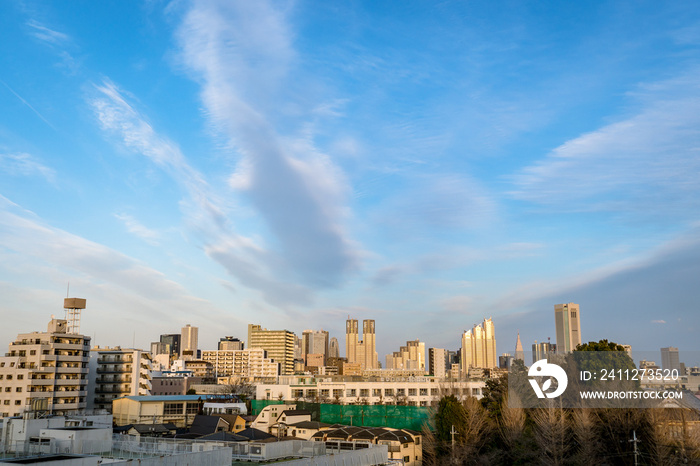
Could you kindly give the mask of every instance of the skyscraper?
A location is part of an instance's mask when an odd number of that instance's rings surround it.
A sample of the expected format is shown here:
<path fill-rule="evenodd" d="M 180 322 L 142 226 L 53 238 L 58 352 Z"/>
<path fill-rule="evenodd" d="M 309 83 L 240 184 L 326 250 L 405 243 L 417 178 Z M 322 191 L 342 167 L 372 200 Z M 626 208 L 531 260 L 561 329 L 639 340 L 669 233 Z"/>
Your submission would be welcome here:
<path fill-rule="evenodd" d="M 550 355 L 555 353 L 557 345 L 546 342 L 536 342 L 532 346 L 532 364 L 542 359 L 548 359 Z"/>
<path fill-rule="evenodd" d="M 181 329 L 181 351 L 180 356 L 184 359 L 197 359 L 198 341 L 198 327 L 194 327 L 188 324 Z"/>
<path fill-rule="evenodd" d="M 346 356 L 349 363 L 359 363 L 362 369 L 376 369 L 379 367 L 376 349 L 375 320 L 363 320 L 363 340 L 359 339 L 358 321 L 354 319 L 348 319 L 346 322 Z"/>
<path fill-rule="evenodd" d="M 328 356 L 329 348 L 329 335 L 327 331 L 322 330 L 318 331 L 310 330 L 305 330 L 302 334 L 302 357 L 306 363 L 308 354 L 322 355 L 323 365 L 325 365 L 325 362 Z"/>
<path fill-rule="evenodd" d="M 518 331 L 515 350 L 515 354 L 514 359 L 516 360 L 520 360 L 524 362 L 524 353 L 519 333 Z"/>
<path fill-rule="evenodd" d="M 491 318 L 484 320 L 481 325 L 474 325 L 473 329 L 465 331 L 462 336 L 461 363 L 462 376 L 467 377 L 470 367 L 477 368 L 493 368 L 498 367 L 498 359 L 496 349 L 495 329 Z"/>
<path fill-rule="evenodd" d="M 337 338 L 336 337 L 332 337 L 329 342 L 329 352 L 328 357 L 331 358 L 338 358 L 340 357 L 339 348 L 339 343 Z"/>
<path fill-rule="evenodd" d="M 160 336 L 160 343 L 168 346 L 168 351 L 171 357 L 176 359 L 180 357 L 181 339 L 181 334 L 164 334 Z"/>
<path fill-rule="evenodd" d="M 555 310 L 555 320 L 557 353 L 567 353 L 575 350 L 577 346 L 581 344 L 580 318 L 579 305 L 574 303 L 569 303 L 565 304 L 558 304 L 554 306 Z"/>
<path fill-rule="evenodd" d="M 679 352 L 677 347 L 666 347 L 661 349 L 661 355 L 662 369 L 667 370 L 677 370 L 679 374 L 683 375 L 680 371 L 681 367 L 679 357 Z"/>

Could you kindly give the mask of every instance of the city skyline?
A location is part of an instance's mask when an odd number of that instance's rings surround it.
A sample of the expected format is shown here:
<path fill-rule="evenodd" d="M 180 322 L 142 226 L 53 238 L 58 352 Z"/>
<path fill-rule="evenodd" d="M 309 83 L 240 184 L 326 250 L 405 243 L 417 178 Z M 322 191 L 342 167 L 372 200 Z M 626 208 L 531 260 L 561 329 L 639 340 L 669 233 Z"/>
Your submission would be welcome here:
<path fill-rule="evenodd" d="M 510 351 L 518 330 L 525 347 L 556 335 L 550 306 L 572 301 L 584 308 L 583 341 L 606 339 L 641 349 L 674 346 L 681 352 L 695 350 L 700 321 L 700 248 L 698 127 L 700 116 L 700 5 L 640 4 L 626 10 L 616 2 L 533 5 L 418 3 L 405 4 L 213 1 L 125 3 L 32 1 L 0 4 L 0 107 L 0 289 L 1 341 L 9 341 L 52 314 L 63 315 L 59 303 L 67 289 L 91 303 L 82 314 L 81 331 L 102 346 L 133 345 L 142 348 L 189 323 L 198 327 L 202 349 L 211 349 L 225 334 L 244 338 L 250 323 L 301 334 L 305 328 L 323 329 L 342 340 L 346 315 L 376 321 L 378 359 L 417 337 L 429 347 L 458 349 L 461 332 L 490 315 L 498 326 L 499 352 Z"/>

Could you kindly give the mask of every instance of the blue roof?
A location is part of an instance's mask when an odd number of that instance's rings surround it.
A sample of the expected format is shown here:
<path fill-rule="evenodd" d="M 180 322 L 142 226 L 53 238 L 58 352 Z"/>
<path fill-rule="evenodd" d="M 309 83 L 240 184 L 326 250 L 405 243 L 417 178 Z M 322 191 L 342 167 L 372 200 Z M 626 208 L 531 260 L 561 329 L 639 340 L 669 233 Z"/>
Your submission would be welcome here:
<path fill-rule="evenodd" d="M 123 397 L 131 400 L 138 401 L 196 401 L 200 400 L 204 401 L 208 400 L 206 395 L 167 395 L 151 396 L 145 395 L 147 396 L 129 396 Z"/>

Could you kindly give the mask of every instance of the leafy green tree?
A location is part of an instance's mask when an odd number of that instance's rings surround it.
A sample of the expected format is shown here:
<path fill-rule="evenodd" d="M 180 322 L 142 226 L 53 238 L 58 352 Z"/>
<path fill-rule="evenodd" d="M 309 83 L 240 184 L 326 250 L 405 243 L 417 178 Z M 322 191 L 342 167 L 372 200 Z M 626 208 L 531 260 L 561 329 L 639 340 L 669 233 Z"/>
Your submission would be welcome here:
<path fill-rule="evenodd" d="M 452 436 L 452 425 L 455 429 L 461 436 L 465 433 L 466 417 L 466 412 L 461 402 L 453 395 L 449 395 L 444 397 L 440 400 L 435 417 L 435 433 L 438 440 L 444 442 L 451 442 Z"/>

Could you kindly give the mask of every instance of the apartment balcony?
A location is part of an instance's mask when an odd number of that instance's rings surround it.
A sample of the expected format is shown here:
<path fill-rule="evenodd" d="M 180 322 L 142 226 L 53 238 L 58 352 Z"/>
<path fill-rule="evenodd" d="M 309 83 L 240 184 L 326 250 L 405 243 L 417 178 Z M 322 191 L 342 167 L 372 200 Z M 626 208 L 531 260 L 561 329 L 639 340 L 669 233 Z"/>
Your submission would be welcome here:
<path fill-rule="evenodd" d="M 88 369 L 89 368 L 75 367 L 57 367 L 56 369 L 56 373 L 63 374 L 74 374 L 87 373 Z"/>
<path fill-rule="evenodd" d="M 58 350 L 74 350 L 72 351 L 78 350 L 82 351 L 83 350 L 83 346 L 82 342 L 78 343 L 54 343 L 52 344 L 52 348 Z"/>
<path fill-rule="evenodd" d="M 129 383 L 133 382 L 131 377 L 98 377 L 95 381 L 99 384 L 116 384 L 114 383 L 119 384 Z"/>
<path fill-rule="evenodd" d="M 104 387 L 98 387 L 94 390 L 96 395 L 102 394 L 103 395 L 110 394 L 119 395 L 123 394 L 127 395 L 131 392 L 130 391 L 129 389 L 124 389 L 117 387 L 110 387 L 112 388 Z"/>
<path fill-rule="evenodd" d="M 65 390 L 63 391 L 54 391 L 53 394 L 54 398 L 67 398 L 74 397 L 72 398 L 78 397 L 82 397 L 87 396 L 87 390 Z M 59 402 L 60 404 L 60 399 Z"/>
<path fill-rule="evenodd" d="M 55 380 L 56 379 L 50 378 L 52 379 L 30 379 L 29 381 L 29 385 L 32 386 L 40 386 L 53 385 Z"/>
<path fill-rule="evenodd" d="M 98 367 L 96 371 L 99 374 L 130 374 L 133 370 L 130 368 L 114 367 Z"/>

